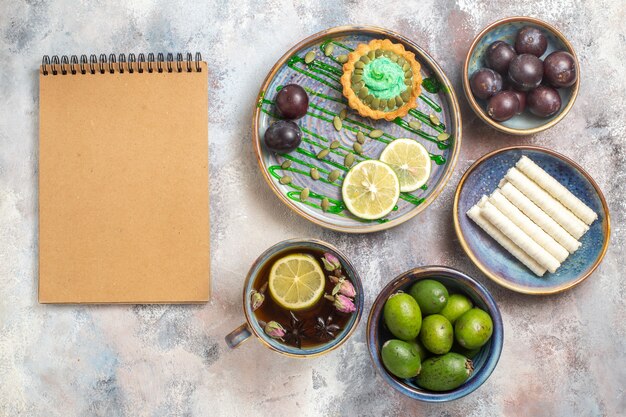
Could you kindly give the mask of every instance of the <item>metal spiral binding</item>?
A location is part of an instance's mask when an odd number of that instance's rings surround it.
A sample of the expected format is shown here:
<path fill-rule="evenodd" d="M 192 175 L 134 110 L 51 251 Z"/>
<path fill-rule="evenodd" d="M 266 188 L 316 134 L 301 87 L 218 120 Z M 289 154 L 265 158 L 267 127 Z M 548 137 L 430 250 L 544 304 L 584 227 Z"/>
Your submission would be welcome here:
<path fill-rule="evenodd" d="M 53 75 L 82 74 L 106 74 L 107 70 L 110 74 L 127 72 L 131 74 L 136 73 L 143 73 L 145 68 L 148 73 L 159 72 L 177 73 L 188 72 L 202 72 L 200 63 L 202 60 L 201 55 L 198 51 L 194 56 L 188 52 L 184 58 L 183 53 L 177 53 L 175 59 L 173 53 L 157 53 L 156 58 L 154 53 L 147 53 L 147 59 L 145 53 L 133 54 L 135 53 L 112 55 L 100 54 L 98 58 L 95 54 L 85 55 L 61 55 L 44 55 L 42 59 L 41 70 L 43 76 Z"/>

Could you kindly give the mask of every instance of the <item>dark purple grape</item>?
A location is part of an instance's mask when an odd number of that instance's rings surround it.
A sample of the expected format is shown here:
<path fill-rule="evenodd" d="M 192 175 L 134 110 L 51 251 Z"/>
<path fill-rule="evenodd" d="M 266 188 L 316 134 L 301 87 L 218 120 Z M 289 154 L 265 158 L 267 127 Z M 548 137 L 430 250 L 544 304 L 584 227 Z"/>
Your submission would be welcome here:
<path fill-rule="evenodd" d="M 548 83 L 557 88 L 568 87 L 574 84 L 577 79 L 576 65 L 574 57 L 566 51 L 555 51 L 547 56 L 544 61 L 544 77 Z"/>
<path fill-rule="evenodd" d="M 517 90 L 510 88 L 512 89 L 508 90 L 515 94 L 517 98 L 519 103 L 518 110 L 516 114 L 520 114 L 526 109 L 527 93 L 525 92 L 517 91 Z"/>
<path fill-rule="evenodd" d="M 486 51 L 485 58 L 486 65 L 490 68 L 499 73 L 505 75 L 507 74 L 510 62 L 517 55 L 513 47 L 504 41 L 496 41 L 489 45 Z"/>
<path fill-rule="evenodd" d="M 272 151 L 284 153 L 293 151 L 300 145 L 302 133 L 298 125 L 294 122 L 290 120 L 279 120 L 271 125 L 265 132 L 264 137 L 265 145 Z"/>
<path fill-rule="evenodd" d="M 518 32 L 515 43 L 515 49 L 518 54 L 531 54 L 537 57 L 542 56 L 546 51 L 548 42 L 546 37 L 540 29 L 530 26 L 525 26 Z"/>
<path fill-rule="evenodd" d="M 537 88 L 529 92 L 527 98 L 527 104 L 530 112 L 537 116 L 547 118 L 557 113 L 561 107 L 561 99 L 557 90 L 548 86 L 542 85 Z"/>
<path fill-rule="evenodd" d="M 470 85 L 473 95 L 480 99 L 487 99 L 502 90 L 502 77 L 496 72 L 487 68 L 482 68 L 473 73 L 470 81 Z"/>
<path fill-rule="evenodd" d="M 306 91 L 300 86 L 296 84 L 290 84 L 283 87 L 276 95 L 275 102 L 280 116 L 287 119 L 298 119 L 304 116 L 307 112 L 309 101 Z"/>
<path fill-rule="evenodd" d="M 519 103 L 516 95 L 512 91 L 508 90 L 506 91 L 501 91 L 490 99 L 488 103 L 487 110 L 488 115 L 493 119 L 497 121 L 505 121 L 513 117 L 517 112 L 519 107 Z"/>
<path fill-rule="evenodd" d="M 534 55 L 526 54 L 522 54 L 514 58 L 511 62 L 509 68 L 509 76 L 514 86 L 517 90 L 526 91 L 536 88 L 541 83 L 543 76 L 543 64 L 541 60 Z"/>

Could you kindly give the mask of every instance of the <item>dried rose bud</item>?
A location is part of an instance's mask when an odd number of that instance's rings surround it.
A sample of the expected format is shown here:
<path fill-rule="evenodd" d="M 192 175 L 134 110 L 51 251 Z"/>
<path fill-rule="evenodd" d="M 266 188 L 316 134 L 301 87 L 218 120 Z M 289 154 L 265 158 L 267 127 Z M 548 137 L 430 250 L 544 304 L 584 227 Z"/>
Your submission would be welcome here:
<path fill-rule="evenodd" d="M 338 283 L 339 289 L 338 291 L 342 294 L 350 298 L 354 298 L 356 295 L 356 291 L 353 285 L 349 280 L 345 279 Z"/>
<path fill-rule="evenodd" d="M 341 268 L 341 264 L 338 258 L 334 255 L 330 253 L 325 253 L 322 258 L 322 261 L 324 265 L 324 268 L 328 271 L 334 271 Z"/>
<path fill-rule="evenodd" d="M 356 291 L 353 285 L 346 277 L 342 276 L 338 277 L 330 276 L 330 279 L 332 283 L 336 284 L 332 291 L 331 295 L 337 295 L 335 294 L 340 293 L 348 297 L 353 298 L 356 296 Z"/>
<path fill-rule="evenodd" d="M 287 333 L 281 324 L 275 321 L 271 321 L 265 325 L 264 330 L 267 335 L 275 339 L 277 339 L 282 340 L 283 336 Z"/>
<path fill-rule="evenodd" d="M 342 294 L 338 294 L 334 296 L 334 301 L 333 303 L 335 308 L 339 311 L 345 313 L 350 313 L 356 311 L 356 308 L 352 300 Z"/>
<path fill-rule="evenodd" d="M 264 302 L 265 298 L 264 294 L 261 293 L 256 291 L 257 290 L 252 290 L 251 295 L 251 307 L 253 311 L 255 311 L 259 308 L 261 307 Z"/>

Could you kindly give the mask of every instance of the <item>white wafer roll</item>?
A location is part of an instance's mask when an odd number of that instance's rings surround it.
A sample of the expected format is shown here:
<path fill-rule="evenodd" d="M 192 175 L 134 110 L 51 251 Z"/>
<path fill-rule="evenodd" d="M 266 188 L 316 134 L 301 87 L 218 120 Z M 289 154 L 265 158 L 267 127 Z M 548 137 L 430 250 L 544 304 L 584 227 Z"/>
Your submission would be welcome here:
<path fill-rule="evenodd" d="M 508 200 L 525 214 L 536 224 L 551 236 L 566 249 L 570 253 L 574 253 L 580 247 L 581 243 L 574 239 L 571 235 L 549 216 L 544 212 L 527 197 L 510 183 L 506 182 L 501 188 L 500 191 Z"/>
<path fill-rule="evenodd" d="M 481 209 L 475 204 L 466 214 L 482 229 L 505 249 L 535 274 L 540 277 L 545 274 L 546 270 L 508 238 L 484 218 L 481 214 Z"/>
<path fill-rule="evenodd" d="M 507 172 L 505 178 L 529 198 L 573 236 L 574 238 L 579 239 L 589 228 L 583 221 L 579 219 L 569 210 L 530 179 L 514 167 Z"/>
<path fill-rule="evenodd" d="M 488 201 L 493 205 L 516 225 L 530 237 L 561 263 L 569 256 L 569 252 L 542 229 L 538 226 L 523 213 L 502 194 L 499 190 L 495 190 Z"/>
<path fill-rule="evenodd" d="M 575 215 L 588 225 L 597 219 L 597 214 L 559 182 L 529 158 L 523 155 L 520 160 L 516 163 L 516 167 L 571 211 Z"/>
<path fill-rule="evenodd" d="M 553 274 L 560 265 L 557 259 L 551 255 L 510 220 L 489 202 L 485 202 L 481 209 L 481 215 L 492 224 L 538 263 Z"/>

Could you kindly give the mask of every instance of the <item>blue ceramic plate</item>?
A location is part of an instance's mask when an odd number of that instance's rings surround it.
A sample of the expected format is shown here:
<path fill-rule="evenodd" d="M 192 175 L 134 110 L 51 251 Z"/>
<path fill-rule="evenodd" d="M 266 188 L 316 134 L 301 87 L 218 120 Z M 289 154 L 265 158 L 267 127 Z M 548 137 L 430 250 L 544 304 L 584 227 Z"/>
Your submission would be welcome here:
<path fill-rule="evenodd" d="M 261 88 L 253 120 L 253 143 L 261 171 L 273 192 L 296 213 L 321 226 L 340 231 L 357 233 L 372 232 L 396 226 L 424 210 L 439 194 L 451 175 L 460 149 L 461 133 L 460 111 L 452 86 L 437 63 L 420 47 L 402 36 L 380 28 L 351 26 L 331 29 L 314 35 L 298 44 L 284 55 L 269 73 Z M 347 54 L 358 45 L 379 38 L 402 44 L 408 50 L 414 53 L 422 68 L 421 75 L 431 83 L 435 79 L 441 87 L 433 94 L 424 88 L 417 107 L 401 120 L 390 121 L 363 118 L 347 107 L 339 80 L 343 68 L 336 56 Z M 342 179 L 348 170 L 343 166 L 345 155 L 353 150 L 357 131 L 362 131 L 367 136 L 372 129 L 381 129 L 385 134 L 379 139 L 367 138 L 363 148 L 363 155 L 356 155 L 355 162 L 371 158 L 377 159 L 387 143 L 397 138 L 412 138 L 423 144 L 431 155 L 432 163 L 431 176 L 423 188 L 411 193 L 401 193 L 396 209 L 383 219 L 372 221 L 364 221 L 353 216 L 344 206 L 341 196 Z M 283 86 L 292 83 L 299 84 L 307 90 L 309 97 L 309 113 L 297 121 L 303 133 L 303 141 L 297 150 L 288 154 L 278 154 L 268 151 L 263 144 L 263 134 L 270 124 L 278 120 L 273 100 L 278 90 Z M 321 161 L 315 156 L 335 139 L 342 144 Z M 349 109 L 340 132 L 336 131 L 331 120 L 344 109 Z M 327 181 L 328 174 L 337 168 L 342 176 L 333 183 Z M 317 167 L 322 178 L 316 182 L 309 175 L 311 167 Z M 306 187 L 311 191 L 308 200 L 300 201 L 300 191 Z M 320 205 L 323 197 L 329 198 L 330 207 L 327 212 L 322 211 Z M 307 65 L 303 57 L 313 50 L 317 58 Z M 421 129 L 413 130 L 407 123 L 416 119 L 422 123 Z M 444 131 L 450 134 L 450 139 L 443 142 L 437 141 L 437 136 Z M 285 175 L 292 177 L 292 183 L 284 185 L 278 181 Z M 332 55 L 325 57 L 324 50 L 329 43 L 333 45 Z M 430 120 L 430 114 L 435 114 L 442 124 L 434 125 Z M 286 160 L 292 161 L 291 167 L 282 170 L 280 166 Z"/>
<path fill-rule="evenodd" d="M 418 400 L 428 402 L 442 402 L 454 400 L 469 394 L 481 386 L 491 374 L 496 366 L 502 350 L 504 334 L 501 314 L 494 300 L 486 288 L 472 278 L 457 270 L 441 266 L 427 266 L 410 270 L 402 274 L 386 285 L 377 297 L 370 311 L 367 327 L 367 341 L 371 357 L 376 369 L 387 383 L 403 394 Z M 380 351 L 386 341 L 394 338 L 384 324 L 382 311 L 386 300 L 393 294 L 400 290 L 407 292 L 411 285 L 422 279 L 434 279 L 445 285 L 449 292 L 463 294 L 469 297 L 475 306 L 480 308 L 489 313 L 493 322 L 493 333 L 490 339 L 473 359 L 474 371 L 468 380 L 456 389 L 443 392 L 430 391 L 419 387 L 411 380 L 400 379 L 387 372 L 382 362 Z"/>
<path fill-rule="evenodd" d="M 573 105 L 578 92 L 580 80 L 580 70 L 575 51 L 564 35 L 551 25 L 538 19 L 527 17 L 510 17 L 495 22 L 484 29 L 478 34 L 470 48 L 466 58 L 463 77 L 464 92 L 474 112 L 485 122 L 501 131 L 512 134 L 524 135 L 538 132 L 546 129 L 558 123 L 569 111 Z M 548 47 L 541 59 L 545 59 L 550 53 L 559 50 L 567 51 L 574 56 L 579 77 L 575 84 L 570 87 L 557 89 L 561 97 L 562 103 L 561 110 L 550 118 L 540 118 L 527 111 L 504 122 L 496 122 L 487 115 L 486 111 L 487 101 L 475 99 L 469 86 L 469 79 L 475 71 L 486 66 L 484 58 L 488 46 L 497 40 L 501 40 L 513 45 L 518 31 L 525 26 L 530 26 L 538 28 L 545 34 L 548 41 Z"/>
<path fill-rule="evenodd" d="M 455 197 L 453 213 L 456 233 L 463 248 L 473 262 L 490 278 L 501 285 L 518 292 L 533 294 L 548 294 L 563 291 L 579 283 L 591 274 L 602 260 L 608 246 L 610 231 L 609 213 L 605 199 L 595 181 L 578 165 L 566 157 L 548 149 L 528 146 L 520 146 L 501 149 L 486 155 L 474 163 L 465 173 L 458 186 Z M 582 246 L 567 258 L 555 274 L 547 272 L 543 277 L 538 277 L 512 256 L 473 222 L 465 213 L 484 196 L 491 194 L 506 173 L 524 154 L 556 179 L 598 214 L 598 219 L 591 225 L 589 230 L 581 239 Z"/>

